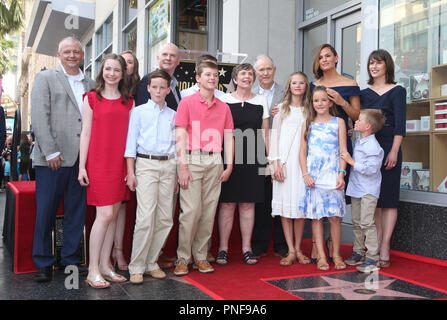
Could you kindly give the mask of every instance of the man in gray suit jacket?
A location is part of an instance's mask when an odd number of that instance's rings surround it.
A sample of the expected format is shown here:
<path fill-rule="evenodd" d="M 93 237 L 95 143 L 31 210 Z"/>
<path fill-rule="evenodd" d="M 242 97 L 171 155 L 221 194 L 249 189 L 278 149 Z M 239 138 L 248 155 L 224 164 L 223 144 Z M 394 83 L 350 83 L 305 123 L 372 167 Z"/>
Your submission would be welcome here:
<path fill-rule="evenodd" d="M 288 248 L 284 235 L 281 222 L 280 217 L 272 218 L 271 214 L 272 210 L 271 206 L 272 196 L 272 185 L 271 176 L 266 176 L 265 183 L 265 189 L 264 203 L 255 203 L 255 221 L 252 239 L 252 247 L 254 255 L 258 257 L 266 254 L 270 244 L 272 228 L 272 222 L 274 222 L 273 236 L 274 240 L 274 252 L 281 256 L 287 256 Z M 256 58 L 254 65 L 257 80 L 252 89 L 253 93 L 265 96 L 269 102 L 270 124 L 272 127 L 273 117 L 278 111 L 276 105 L 281 102 L 284 94 L 284 89 L 281 85 L 274 81 L 274 77 L 276 72 L 276 68 L 272 59 L 265 55 L 261 55 Z"/>
<path fill-rule="evenodd" d="M 79 249 L 85 223 L 86 205 L 86 194 L 85 189 L 81 187 L 78 181 L 78 166 L 79 146 L 81 129 L 82 95 L 94 85 L 93 81 L 85 78 L 79 67 L 84 57 L 84 53 L 80 41 L 72 37 L 67 37 L 60 42 L 57 54 L 61 63 L 56 69 L 46 70 L 38 73 L 35 78 L 31 94 L 32 108 L 31 114 L 32 126 L 36 140 L 32 156 L 33 164 L 36 174 L 36 220 L 33 247 L 33 261 L 39 272 L 35 279 L 39 282 L 51 281 L 52 277 L 52 269 L 56 259 L 51 252 L 52 244 L 51 236 L 57 211 L 62 198 L 64 196 L 64 219 L 63 246 L 61 252 L 61 266 L 79 265 L 80 261 Z"/>

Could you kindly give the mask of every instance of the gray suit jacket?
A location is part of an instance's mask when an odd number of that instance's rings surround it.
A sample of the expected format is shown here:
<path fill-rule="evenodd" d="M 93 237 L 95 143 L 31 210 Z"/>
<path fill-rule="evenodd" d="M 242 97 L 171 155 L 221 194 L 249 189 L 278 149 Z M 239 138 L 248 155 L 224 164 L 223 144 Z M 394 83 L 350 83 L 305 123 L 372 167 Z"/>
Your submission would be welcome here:
<path fill-rule="evenodd" d="M 78 159 L 82 118 L 79 110 L 78 105 L 67 78 L 60 64 L 56 69 L 46 70 L 38 73 L 35 78 L 31 94 L 31 121 L 36 140 L 32 156 L 33 162 L 33 166 L 47 166 L 47 162 L 45 157 L 57 152 L 60 152 L 64 159 L 60 166 L 65 167 L 72 167 Z M 86 93 L 94 85 L 94 81 L 86 78 L 83 80 Z"/>
<path fill-rule="evenodd" d="M 277 104 L 281 103 L 284 93 L 284 87 L 279 84 L 280 83 L 274 82 L 275 83 L 272 101 L 271 105 L 269 105 L 270 123 L 270 127 L 272 127 L 273 117 L 271 117 L 272 107 L 276 104 Z M 258 80 L 256 80 L 252 88 L 252 92 L 256 94 L 259 94 L 259 90 L 260 86 Z"/>

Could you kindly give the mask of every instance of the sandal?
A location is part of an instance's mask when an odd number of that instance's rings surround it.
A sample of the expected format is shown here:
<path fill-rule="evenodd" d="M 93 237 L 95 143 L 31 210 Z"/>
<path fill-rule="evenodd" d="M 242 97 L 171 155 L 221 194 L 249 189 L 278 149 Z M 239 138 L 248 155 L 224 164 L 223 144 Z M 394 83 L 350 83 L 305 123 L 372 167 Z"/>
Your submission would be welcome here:
<path fill-rule="evenodd" d="M 378 267 L 382 268 L 386 268 L 390 267 L 390 260 L 382 260 L 380 258 L 376 265 Z"/>
<path fill-rule="evenodd" d="M 306 256 L 301 252 L 303 251 L 297 251 L 296 254 L 296 258 L 299 264 L 304 264 L 302 265 L 308 264 L 312 261 Z"/>
<path fill-rule="evenodd" d="M 128 280 L 125 277 L 117 273 L 112 270 L 110 270 L 107 274 L 103 274 L 104 279 L 110 282 L 121 283 L 125 282 Z"/>
<path fill-rule="evenodd" d="M 280 265 L 283 266 L 289 266 L 293 265 L 296 261 L 297 256 L 295 252 L 291 251 L 293 252 L 289 252 L 288 255 L 280 260 Z"/>
<path fill-rule="evenodd" d="M 98 274 L 98 275 L 95 276 L 94 280 L 91 280 L 87 278 L 85 281 L 86 284 L 95 289 L 102 289 L 110 287 L 110 283 L 105 280 L 102 276 Z"/>
<path fill-rule="evenodd" d="M 315 258 L 313 257 L 314 249 L 316 245 L 314 244 L 317 242 L 313 241 L 312 242 L 311 256 L 310 263 L 313 264 L 317 264 L 317 262 L 318 258 L 316 256 Z"/>
<path fill-rule="evenodd" d="M 326 271 L 329 270 L 329 264 L 327 262 L 326 258 L 324 257 L 320 258 L 318 258 L 317 261 L 317 269 L 322 271 Z"/>
<path fill-rule="evenodd" d="M 338 270 L 342 270 L 346 269 L 347 266 L 346 266 L 345 262 L 344 262 L 342 257 L 338 256 L 334 256 L 333 259 L 333 261 L 335 265 L 335 269 Z"/>
<path fill-rule="evenodd" d="M 250 265 L 254 265 L 258 262 L 254 255 L 252 251 L 247 251 L 243 254 L 242 258 L 245 264 Z M 248 262 L 254 260 L 256 262 Z"/>
<path fill-rule="evenodd" d="M 220 250 L 217 255 L 216 259 L 216 263 L 219 265 L 224 266 L 228 264 L 228 255 L 226 250 Z M 222 261 L 224 262 L 219 262 Z"/>

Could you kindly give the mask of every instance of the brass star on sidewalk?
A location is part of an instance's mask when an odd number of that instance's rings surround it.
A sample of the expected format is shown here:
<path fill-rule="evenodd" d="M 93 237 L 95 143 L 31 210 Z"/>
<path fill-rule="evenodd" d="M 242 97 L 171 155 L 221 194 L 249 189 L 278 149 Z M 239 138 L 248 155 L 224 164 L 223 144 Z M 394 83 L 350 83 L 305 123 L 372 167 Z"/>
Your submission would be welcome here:
<path fill-rule="evenodd" d="M 323 276 L 321 276 L 322 279 L 329 283 L 330 286 L 292 290 L 289 291 L 293 293 L 306 292 L 326 294 L 339 294 L 348 300 L 368 300 L 374 297 L 384 297 L 422 299 L 428 299 L 425 297 L 419 296 L 406 293 L 385 288 L 392 284 L 397 279 L 385 280 L 377 280 L 371 285 L 364 282 L 354 282 Z"/>

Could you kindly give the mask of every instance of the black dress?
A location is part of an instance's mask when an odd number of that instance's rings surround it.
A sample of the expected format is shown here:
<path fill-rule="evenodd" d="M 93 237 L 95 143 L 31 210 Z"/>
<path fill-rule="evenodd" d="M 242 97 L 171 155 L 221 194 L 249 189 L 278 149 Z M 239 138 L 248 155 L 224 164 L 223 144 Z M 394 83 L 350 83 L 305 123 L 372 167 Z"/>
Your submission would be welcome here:
<path fill-rule="evenodd" d="M 392 147 L 395 135 L 405 136 L 406 132 L 406 89 L 398 85 L 381 95 L 369 88 L 362 90 L 360 95 L 362 109 L 381 109 L 386 118 L 385 126 L 375 134 L 377 140 L 384 151 L 384 156 L 383 163 L 385 163 L 386 158 Z M 400 147 L 398 154 L 398 158 L 395 167 L 387 171 L 383 165 L 381 170 L 382 178 L 381 189 L 379 199 L 377 204 L 377 208 L 398 208 L 400 188 L 400 181 L 402 161 L 402 152 Z"/>
<path fill-rule="evenodd" d="M 244 102 L 236 99 L 229 94 L 226 94 L 220 99 L 229 105 L 232 114 L 234 125 L 235 151 L 235 158 L 232 172 L 228 181 L 222 183 L 220 202 L 264 202 L 264 185 L 265 177 L 263 174 L 266 162 L 265 144 L 263 139 L 261 130 L 263 119 L 268 118 L 269 116 L 266 98 L 258 95 L 251 99 Z"/>

